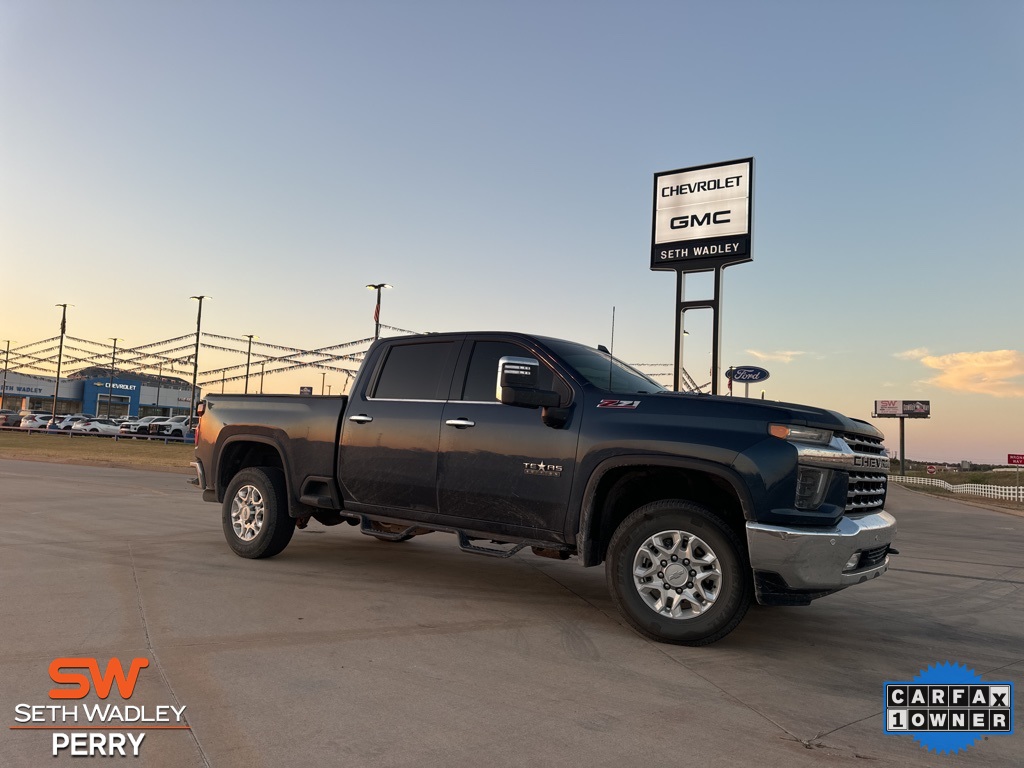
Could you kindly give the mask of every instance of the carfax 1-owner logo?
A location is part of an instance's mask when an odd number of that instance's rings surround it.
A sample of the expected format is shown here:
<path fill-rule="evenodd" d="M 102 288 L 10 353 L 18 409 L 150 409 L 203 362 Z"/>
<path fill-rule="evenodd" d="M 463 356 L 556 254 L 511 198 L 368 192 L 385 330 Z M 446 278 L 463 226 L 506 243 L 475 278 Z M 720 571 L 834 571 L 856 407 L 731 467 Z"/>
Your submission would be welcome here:
<path fill-rule="evenodd" d="M 1013 683 L 984 681 L 981 676 L 964 666 L 946 661 L 922 671 L 910 682 L 885 682 L 884 687 L 884 730 L 887 735 L 910 735 L 926 750 L 953 754 L 970 747 L 983 737 L 1012 735 L 1014 722 Z"/>
<path fill-rule="evenodd" d="M 51 756 L 96 757 L 139 757 L 147 732 L 154 730 L 190 730 L 184 718 L 186 706 L 177 704 L 155 705 L 139 705 L 127 703 L 133 696 L 141 673 L 150 667 L 149 659 L 142 657 L 133 658 L 126 666 L 117 657 L 104 660 L 88 657 L 63 657 L 52 660 L 48 668 L 50 681 L 56 685 L 48 691 L 50 704 L 20 703 L 15 706 L 14 724 L 9 730 L 49 732 Z"/>

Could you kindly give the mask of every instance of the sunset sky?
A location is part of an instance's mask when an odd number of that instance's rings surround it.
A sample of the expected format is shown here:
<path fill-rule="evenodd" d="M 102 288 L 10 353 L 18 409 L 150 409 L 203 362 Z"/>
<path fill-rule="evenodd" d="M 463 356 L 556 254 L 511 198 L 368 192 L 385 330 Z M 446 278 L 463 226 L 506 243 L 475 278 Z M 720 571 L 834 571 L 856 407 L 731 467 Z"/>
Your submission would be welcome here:
<path fill-rule="evenodd" d="M 61 303 L 69 303 L 68 333 L 101 342 L 115 335 L 129 348 L 194 332 L 196 294 L 205 294 L 204 331 L 311 350 L 373 335 L 373 296 L 364 285 L 387 281 L 381 320 L 414 331 L 513 329 L 609 345 L 615 307 L 615 354 L 631 363 L 672 363 L 675 289 L 672 274 L 648 270 L 655 172 L 754 157 L 753 261 L 724 271 L 722 363 L 761 365 L 772 375 L 752 396 L 816 404 L 867 419 L 877 399 L 928 399 L 934 416 L 906 425 L 910 459 L 1004 463 L 1007 453 L 1024 453 L 1024 359 L 1021 244 L 1024 4 L 1007 0 L 832 3 L 801 2 L 328 2 L 324 0 L 180 2 L 0 0 L 0 338 L 16 347 L 58 334 Z M 685 367 L 700 385 L 710 380 L 709 318 L 689 313 Z M 267 390 L 319 389 L 321 375 L 313 370 L 268 379 Z M 711 293 L 706 275 L 687 278 L 687 300 Z M 896 420 L 878 420 L 892 449 L 898 446 Z M 225 353 L 203 352 L 201 368 L 214 368 Z"/>

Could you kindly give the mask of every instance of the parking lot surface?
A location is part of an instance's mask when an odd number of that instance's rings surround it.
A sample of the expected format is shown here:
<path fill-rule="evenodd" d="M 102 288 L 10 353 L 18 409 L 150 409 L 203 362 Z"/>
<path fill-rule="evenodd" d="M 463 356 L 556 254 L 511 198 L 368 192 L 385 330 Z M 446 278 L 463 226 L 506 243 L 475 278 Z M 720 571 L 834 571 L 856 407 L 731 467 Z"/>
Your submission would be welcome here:
<path fill-rule="evenodd" d="M 607 595 L 603 570 L 521 554 L 505 562 L 461 553 L 451 535 L 434 534 L 403 543 L 380 542 L 346 525 L 298 531 L 286 552 L 270 561 L 248 561 L 231 554 L 222 537 L 219 509 L 176 474 L 0 460 L 0 582 L 3 586 L 0 639 L 1 766 L 53 765 L 52 734 L 75 729 L 65 718 L 59 728 L 18 729 L 19 705 L 76 705 L 50 700 L 50 664 L 60 657 L 147 660 L 129 704 L 166 713 L 185 707 L 177 728 L 147 728 L 135 766 L 195 766 L 605 766 L 1020 766 L 1024 748 L 1021 734 L 988 738 L 955 755 L 929 753 L 910 738 L 883 735 L 883 682 L 909 680 L 933 663 L 961 662 L 987 680 L 1024 681 L 1024 518 L 891 487 L 888 506 L 901 525 L 892 569 L 880 579 L 799 608 L 753 608 L 736 631 L 715 645 L 699 649 L 657 644 L 639 637 L 621 622 Z M 77 704 L 100 702 L 94 692 Z M 55 761 L 76 759 L 63 749 Z"/>

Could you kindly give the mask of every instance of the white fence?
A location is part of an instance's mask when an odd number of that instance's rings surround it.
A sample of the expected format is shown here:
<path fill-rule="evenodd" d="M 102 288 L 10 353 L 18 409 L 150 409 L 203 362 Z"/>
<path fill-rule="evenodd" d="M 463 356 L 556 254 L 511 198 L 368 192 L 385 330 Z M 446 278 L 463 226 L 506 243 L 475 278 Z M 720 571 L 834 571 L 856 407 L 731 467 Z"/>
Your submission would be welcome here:
<path fill-rule="evenodd" d="M 955 494 L 971 495 L 1003 500 L 1016 501 L 1024 503 L 1024 486 L 1002 486 L 975 484 L 951 484 L 943 480 L 933 478 L 907 477 L 896 475 L 889 475 L 889 481 L 897 483 L 936 486 Z"/>

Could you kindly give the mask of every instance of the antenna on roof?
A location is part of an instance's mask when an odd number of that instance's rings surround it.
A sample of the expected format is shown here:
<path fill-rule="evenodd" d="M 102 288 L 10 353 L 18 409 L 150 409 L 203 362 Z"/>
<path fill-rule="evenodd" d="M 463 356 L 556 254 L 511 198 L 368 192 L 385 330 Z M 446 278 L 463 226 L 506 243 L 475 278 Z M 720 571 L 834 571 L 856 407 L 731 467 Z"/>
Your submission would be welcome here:
<path fill-rule="evenodd" d="M 609 357 L 609 380 L 608 389 L 612 390 L 613 363 L 614 343 L 615 321 L 615 307 L 613 306 L 612 310 L 611 335 Z"/>

